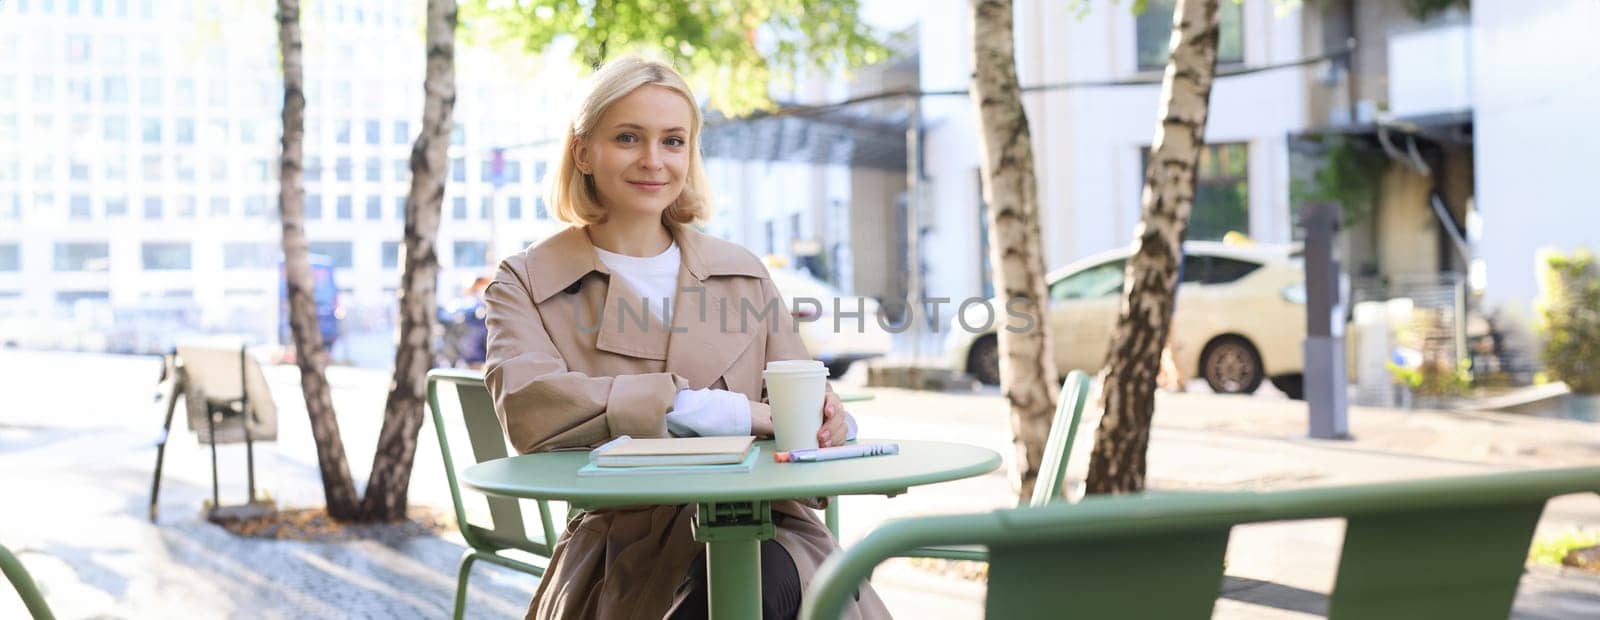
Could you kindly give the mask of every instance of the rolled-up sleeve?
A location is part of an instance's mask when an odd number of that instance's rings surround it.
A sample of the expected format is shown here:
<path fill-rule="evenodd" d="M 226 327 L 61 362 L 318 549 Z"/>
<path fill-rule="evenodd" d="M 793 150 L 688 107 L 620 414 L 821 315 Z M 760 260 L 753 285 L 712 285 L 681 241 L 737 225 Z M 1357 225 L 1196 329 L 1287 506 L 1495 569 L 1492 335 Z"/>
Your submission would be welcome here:
<path fill-rule="evenodd" d="M 497 413 L 514 447 L 521 453 L 594 446 L 622 434 L 638 437 L 663 437 L 667 435 L 665 415 L 671 408 L 678 390 L 689 387 L 687 381 L 669 372 L 599 377 L 571 371 L 552 340 L 524 280 L 509 263 L 503 263 L 484 294 L 487 311 L 487 352 L 485 380 Z"/>

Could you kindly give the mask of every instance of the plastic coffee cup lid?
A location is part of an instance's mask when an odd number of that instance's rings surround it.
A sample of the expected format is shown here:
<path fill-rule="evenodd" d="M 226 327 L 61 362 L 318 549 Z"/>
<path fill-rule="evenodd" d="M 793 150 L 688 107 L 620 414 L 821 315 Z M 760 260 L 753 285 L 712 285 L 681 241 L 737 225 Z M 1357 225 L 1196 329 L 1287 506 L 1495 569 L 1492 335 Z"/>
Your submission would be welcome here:
<path fill-rule="evenodd" d="M 763 372 L 773 374 L 791 374 L 821 372 L 826 372 L 825 366 L 822 362 L 814 360 L 779 360 L 768 363 Z"/>

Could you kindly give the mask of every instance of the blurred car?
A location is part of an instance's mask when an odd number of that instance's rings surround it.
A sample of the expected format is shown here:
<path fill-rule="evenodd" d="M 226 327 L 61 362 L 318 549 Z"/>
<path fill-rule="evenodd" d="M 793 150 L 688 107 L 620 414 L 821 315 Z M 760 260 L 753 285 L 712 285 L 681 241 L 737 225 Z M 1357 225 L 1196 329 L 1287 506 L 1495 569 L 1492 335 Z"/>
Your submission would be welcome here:
<path fill-rule="evenodd" d="M 340 303 L 335 276 L 335 267 L 331 257 L 319 254 L 308 254 L 313 281 L 313 298 L 324 350 L 331 350 L 341 335 L 340 322 L 344 316 L 344 309 Z M 282 262 L 279 263 L 279 340 L 292 352 L 294 344 L 291 333 L 287 283 Z"/>
<path fill-rule="evenodd" d="M 1173 359 L 1183 377 L 1201 377 L 1217 393 L 1252 393 L 1266 380 L 1292 398 L 1302 398 L 1303 343 L 1306 323 L 1303 260 L 1295 245 L 1237 245 L 1214 242 L 1185 242 L 1181 279 L 1171 337 Z M 1062 374 L 1074 369 L 1095 373 L 1103 366 L 1120 308 L 1124 269 L 1132 248 L 1121 248 L 1082 259 L 1047 275 L 1048 311 L 1057 368 Z M 1006 326 L 1005 305 L 999 300 L 990 300 L 996 310 L 995 325 L 981 333 L 971 333 L 953 319 L 946 340 L 947 362 L 953 369 L 966 372 L 985 384 L 999 384 L 999 356 L 996 329 Z M 986 318 L 980 305 L 969 306 L 966 324 L 977 326 Z"/>
<path fill-rule="evenodd" d="M 796 320 L 802 340 L 814 358 L 825 363 L 831 378 L 842 376 L 854 362 L 887 355 L 891 347 L 891 335 L 879 323 L 879 302 L 869 298 L 844 294 L 826 283 L 800 271 L 774 267 L 770 272 L 773 281 L 789 310 Z M 834 313 L 836 306 L 841 313 L 836 317 Z M 797 297 L 802 300 L 797 306 L 794 301 Z M 859 311 L 861 315 L 860 320 L 854 315 Z"/>

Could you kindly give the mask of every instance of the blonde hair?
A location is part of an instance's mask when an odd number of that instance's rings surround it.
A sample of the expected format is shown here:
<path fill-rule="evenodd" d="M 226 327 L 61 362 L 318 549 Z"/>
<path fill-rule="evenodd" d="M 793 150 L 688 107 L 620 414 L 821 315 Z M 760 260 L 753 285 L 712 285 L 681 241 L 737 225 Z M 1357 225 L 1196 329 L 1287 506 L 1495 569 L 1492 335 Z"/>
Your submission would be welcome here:
<path fill-rule="evenodd" d="M 587 88 L 571 121 L 566 127 L 558 164 L 548 190 L 548 200 L 560 220 L 573 224 L 590 225 L 604 222 L 607 218 L 606 210 L 600 203 L 591 178 L 578 170 L 573 149 L 579 141 L 591 138 L 596 124 L 610 105 L 641 87 L 650 85 L 664 87 L 681 95 L 689 106 L 692 117 L 689 140 L 690 160 L 682 193 L 662 214 L 663 224 L 690 224 L 710 217 L 710 188 L 700 150 L 702 116 L 687 81 L 670 66 L 661 62 L 630 55 L 613 59 L 602 66 L 590 77 Z"/>

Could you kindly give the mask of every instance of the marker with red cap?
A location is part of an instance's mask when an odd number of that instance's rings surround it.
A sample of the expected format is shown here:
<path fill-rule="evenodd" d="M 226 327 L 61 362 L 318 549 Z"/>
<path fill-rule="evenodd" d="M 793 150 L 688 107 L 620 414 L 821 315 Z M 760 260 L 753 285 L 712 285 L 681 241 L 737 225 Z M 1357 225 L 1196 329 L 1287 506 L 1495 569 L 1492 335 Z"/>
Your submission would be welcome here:
<path fill-rule="evenodd" d="M 895 443 L 875 443 L 819 448 L 810 448 L 787 451 L 774 452 L 774 461 L 779 462 L 814 462 L 873 456 L 898 454 L 899 446 Z"/>

